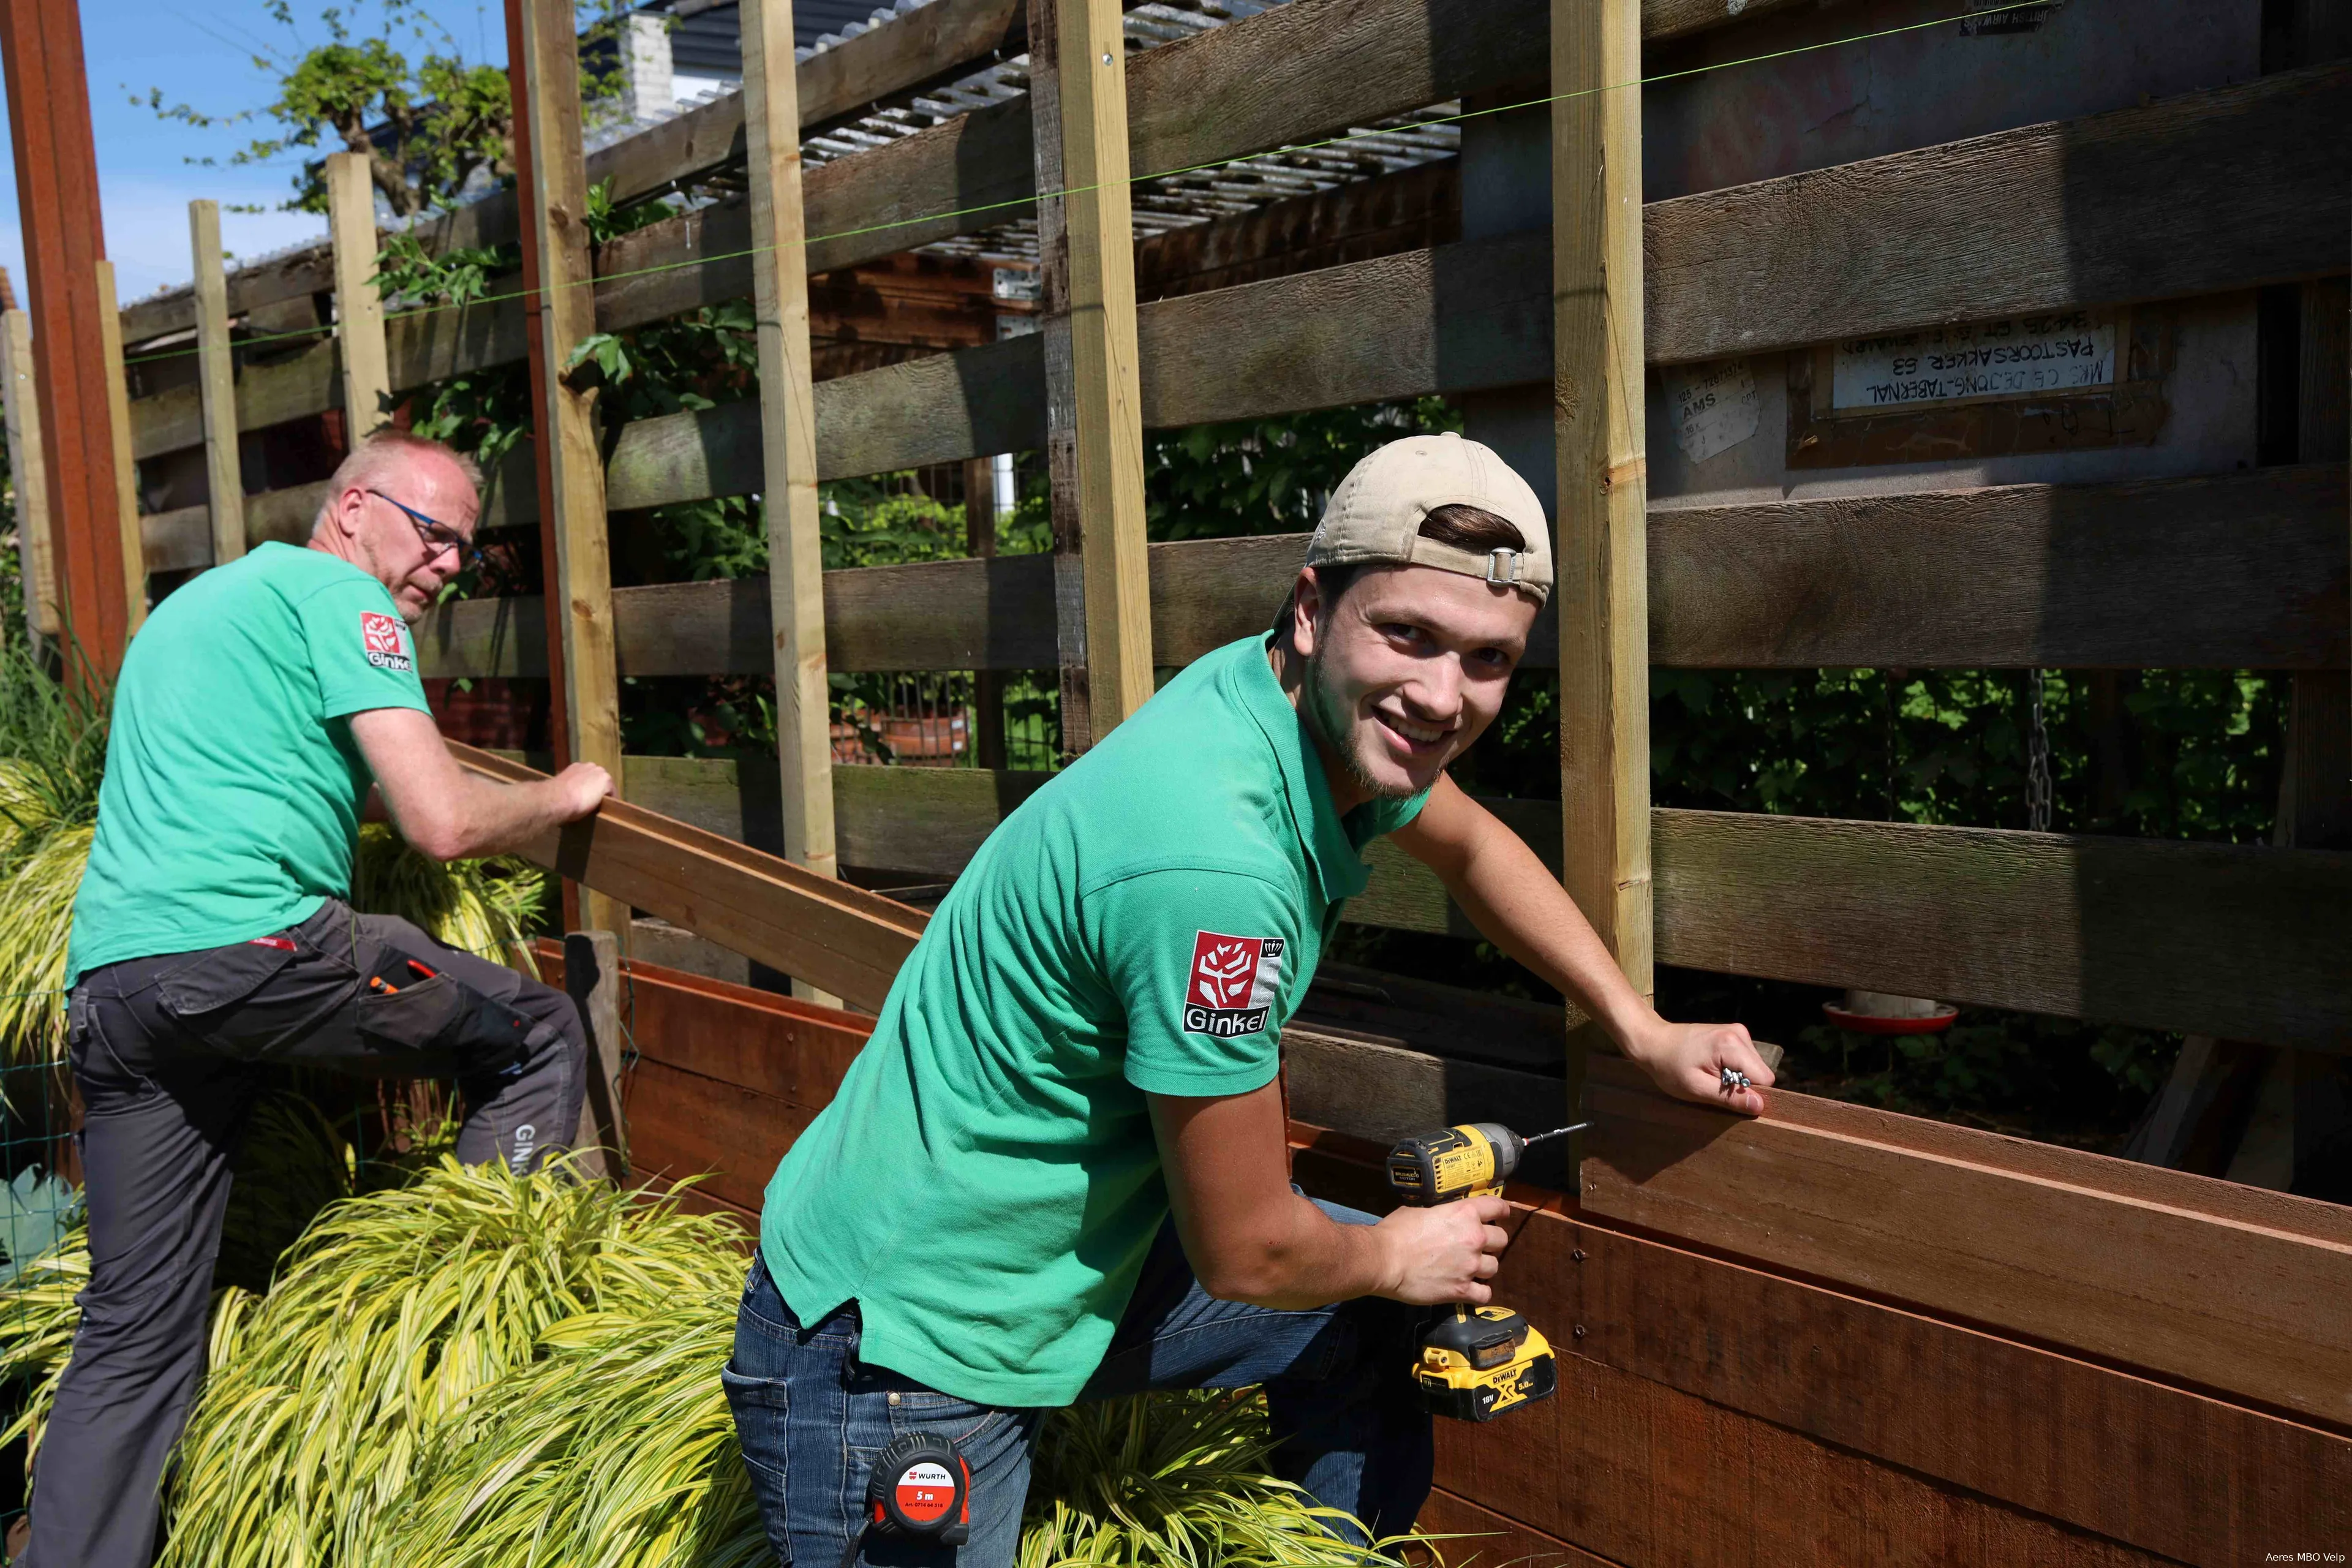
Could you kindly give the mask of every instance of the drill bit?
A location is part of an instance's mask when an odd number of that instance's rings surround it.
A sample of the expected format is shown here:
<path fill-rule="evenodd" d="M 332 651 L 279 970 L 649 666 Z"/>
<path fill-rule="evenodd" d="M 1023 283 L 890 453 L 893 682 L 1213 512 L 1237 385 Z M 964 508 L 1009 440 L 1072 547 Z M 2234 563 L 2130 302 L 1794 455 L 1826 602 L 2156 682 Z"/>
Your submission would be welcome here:
<path fill-rule="evenodd" d="M 1591 1125 L 1589 1121 L 1582 1121 L 1524 1139 L 1525 1144 L 1529 1145 L 1586 1129 Z"/>

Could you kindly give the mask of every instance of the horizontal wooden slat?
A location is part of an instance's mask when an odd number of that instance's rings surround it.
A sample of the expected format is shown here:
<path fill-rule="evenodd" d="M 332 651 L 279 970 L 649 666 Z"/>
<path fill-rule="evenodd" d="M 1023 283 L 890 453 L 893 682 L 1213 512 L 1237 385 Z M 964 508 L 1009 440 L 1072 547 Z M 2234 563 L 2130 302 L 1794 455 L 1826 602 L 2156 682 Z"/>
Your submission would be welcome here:
<path fill-rule="evenodd" d="M 2352 1344 L 2340 1307 L 2352 1297 L 2352 1213 L 2337 1206 L 1790 1093 L 1773 1094 L 1766 1117 L 1751 1120 L 1665 1098 L 1631 1064 L 1595 1059 L 1586 1101 L 1596 1121 L 1587 1146 L 1580 1203 L 1585 1211 L 1696 1242 L 2338 1424 L 2352 1423 Z"/>
<path fill-rule="evenodd" d="M 878 1010 L 899 965 L 921 933 L 926 917 L 899 904 L 623 801 L 607 800 L 595 816 L 520 846 L 518 852 L 537 863 L 815 985 L 870 1012 Z M 453 742 L 450 749 L 467 769 L 499 782 L 514 784 L 545 777 L 520 764 Z"/>
<path fill-rule="evenodd" d="M 1691 668 L 2342 668 L 2352 615 L 2343 520 L 2348 500 L 2341 466 L 2312 466 L 2199 479 L 2091 486 L 2022 486 L 1652 511 L 1649 531 L 1652 656 L 1658 665 Z M 1050 562 L 1039 555 L 831 572 L 825 576 L 828 666 L 847 670 L 1026 669 L 1053 666 Z M 1177 665 L 1269 626 L 1304 553 L 1304 535 L 1278 535 L 1152 545 L 1153 641 L 1160 660 Z M 620 590 L 615 596 L 622 668 L 632 675 L 759 673 L 769 668 L 767 600 L 760 580 Z M 467 604 L 437 616 L 424 639 L 434 675 L 544 674 L 540 642 L 495 641 L 497 625 L 529 636 L 529 608 Z M 692 422 L 648 421 L 680 437 L 664 461 L 721 470 L 757 441 L 749 420 L 727 425 L 730 445 L 714 453 L 688 444 Z M 163 518 L 150 523 L 151 563 L 200 564 L 202 508 L 167 516 L 178 548 L 158 552 Z M 1558 656 L 1552 619 L 1539 617 L 1524 663 L 1549 668 Z M 509 479 L 501 492 L 528 507 L 530 489 Z"/>
<path fill-rule="evenodd" d="M 2080 486 L 2021 485 L 1889 496 L 1653 510 L 1648 531 L 1652 659 L 1660 665 L 1704 668 L 2342 668 L 2352 622 L 2346 474 L 2341 464 L 2180 479 Z"/>
<path fill-rule="evenodd" d="M 2341 271 L 2352 207 L 2352 145 L 2338 132 L 2352 110 L 2352 63 L 2340 62 L 2088 118 L 2035 126 L 1648 205 L 1645 210 L 1646 353 L 1654 363 L 1695 361 L 1918 325 L 2193 295 Z"/>
<path fill-rule="evenodd" d="M 1659 961 L 1700 969 L 1862 988 L 2339 1052 L 2352 1042 L 2352 858 L 2331 852 L 1664 810 L 1654 816 L 1654 868 Z"/>
<path fill-rule="evenodd" d="M 2352 1047 L 2352 858 L 2330 852 L 1661 809 L 1653 815 L 1659 960 L 1683 967 L 1941 998 L 1956 1002 L 2337 1051 Z M 955 876 L 989 830 L 1045 776 L 985 771 L 836 768 L 836 809 L 846 862 L 931 876 Z M 1360 923 L 1474 935 L 1431 872 L 1384 839 L 1368 852 L 1372 881 L 1347 913 Z M 1556 867 L 1559 839 L 1556 802 L 1487 801 L 1507 825 Z M 731 770 L 718 762 L 677 766 Z"/>

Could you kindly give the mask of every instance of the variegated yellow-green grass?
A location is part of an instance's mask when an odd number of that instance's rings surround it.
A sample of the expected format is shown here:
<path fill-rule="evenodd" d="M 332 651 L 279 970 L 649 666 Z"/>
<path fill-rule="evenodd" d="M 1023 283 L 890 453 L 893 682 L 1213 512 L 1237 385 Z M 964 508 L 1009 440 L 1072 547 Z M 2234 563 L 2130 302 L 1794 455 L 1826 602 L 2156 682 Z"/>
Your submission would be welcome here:
<path fill-rule="evenodd" d="M 1400 1562 L 1394 1550 L 1409 1539 L 1420 1543 L 1424 1560 L 1438 1557 L 1428 1537 L 1397 1537 L 1368 1548 L 1350 1545 L 1334 1531 L 1343 1524 L 1361 1534 L 1355 1521 L 1268 1473 L 1267 1457 L 1275 1444 L 1257 1390 L 1164 1394 L 1096 1403 L 1055 1412 L 1041 1425 L 1017 1568 L 1370 1568 Z"/>
<path fill-rule="evenodd" d="M 362 1562 L 370 1537 L 405 1500 L 414 1468 L 441 1430 L 495 1386 L 541 1357 L 542 1338 L 565 1320 L 679 1296 L 698 1281 L 700 1255 L 732 1252 L 717 1221 L 692 1218 L 598 1183 L 517 1178 L 498 1163 L 469 1168 L 446 1158 L 408 1188 L 348 1200 L 321 1215 L 216 1357 L 176 1456 L 163 1563 L 224 1568 L 278 1568 Z"/>
<path fill-rule="evenodd" d="M 484 1391 L 460 1419 L 443 1426 L 405 1497 L 378 1517 L 380 1531 L 362 1562 L 377 1568 L 431 1563 L 441 1568 L 499 1568 L 525 1563 L 565 1564 L 567 1568 L 752 1568 L 772 1563 L 718 1372 L 730 1354 L 742 1255 L 721 1246 L 677 1261 L 700 1278 L 676 1289 L 557 1323 L 541 1338 L 546 1358 Z"/>

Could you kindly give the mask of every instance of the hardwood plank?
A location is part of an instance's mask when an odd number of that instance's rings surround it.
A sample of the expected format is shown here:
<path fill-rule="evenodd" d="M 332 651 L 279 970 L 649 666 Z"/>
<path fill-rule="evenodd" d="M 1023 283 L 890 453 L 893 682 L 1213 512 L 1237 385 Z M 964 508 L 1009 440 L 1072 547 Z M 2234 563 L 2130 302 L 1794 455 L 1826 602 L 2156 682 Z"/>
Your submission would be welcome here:
<path fill-rule="evenodd" d="M 335 342 L 340 363 L 341 404 L 348 422 L 347 444 L 353 448 L 387 422 L 391 414 L 391 378 L 384 312 L 375 282 L 378 247 L 372 153 L 342 152 L 327 155 L 325 183 L 328 195 L 336 304 Z"/>
<path fill-rule="evenodd" d="M 1609 1561 L 1523 1525 L 1444 1489 L 1442 1480 L 1423 1506 L 1415 1527 L 1422 1532 L 1437 1537 L 1446 1563 L 1467 1568 L 1486 1568 L 1504 1563 L 1512 1568 L 1615 1568 Z"/>
<path fill-rule="evenodd" d="M 2333 1205 L 2272 1194 L 2253 1218 L 2234 1193 L 2189 1205 L 2153 1196 L 2126 1163 L 2032 1146 L 2022 1161 L 1996 1135 L 1936 1125 L 1926 1151 L 1913 1144 L 1911 1119 L 1774 1092 L 1765 1117 L 1752 1121 L 1665 1099 L 1630 1064 L 1595 1059 L 1587 1103 L 1595 1119 L 1580 1177 L 1583 1210 L 2059 1345 L 2330 1422 L 2352 1425 L 2352 1351 L 2336 1308 L 2352 1289 L 2352 1215 Z M 2164 1195 L 2202 1195 L 2176 1184 Z"/>
<path fill-rule="evenodd" d="M 813 1113 L 829 1102 L 846 1069 L 870 1034 L 873 1020 L 718 982 L 688 983 L 688 978 L 646 964 L 630 965 L 627 1000 L 632 1009 L 631 1026 L 641 1058 L 701 1078 L 758 1092 Z"/>
<path fill-rule="evenodd" d="M 1559 1394 L 1520 1414 L 1492 1424 L 1438 1423 L 1438 1473 L 1454 1489 L 1513 1521 L 1611 1562 L 1733 1568 L 1759 1563 L 1867 1563 L 1892 1568 L 1989 1563 L 2109 1568 L 2156 1563 L 2147 1554 L 1982 1500 L 1571 1353 L 1561 1355 Z"/>
<path fill-rule="evenodd" d="M 754 258 L 758 376 L 772 632 L 769 666 L 775 689 L 775 724 L 781 771 L 782 841 L 784 858 L 822 876 L 836 875 L 824 607 L 806 271 L 798 254 L 804 237 L 799 111 L 790 0 L 745 0 L 740 8 L 752 228 L 761 250 Z M 795 993 L 814 1001 L 832 1001 L 795 981 Z"/>
<path fill-rule="evenodd" d="M 233 349 L 230 338 L 217 202 L 198 199 L 189 204 L 194 278 L 199 394 L 206 462 L 210 562 L 216 564 L 236 560 L 246 550 L 244 496 L 237 438 Z"/>
<path fill-rule="evenodd" d="M 2268 1542 L 2341 1538 L 2352 1523 L 2352 1440 L 2030 1346 L 1551 1214 L 1534 1213 L 1519 1230 L 1506 1260 L 1514 1300 L 1547 1302 L 1554 1317 L 1585 1331 L 1570 1337 L 1578 1354 L 1841 1447 L 2172 1559 L 2220 1566 L 2258 1559 Z"/>
<path fill-rule="evenodd" d="M 864 1009 L 877 1012 L 899 965 L 921 932 L 925 917 L 892 901 L 621 801 L 608 800 L 596 816 L 536 839 L 518 851 L 540 865 L 797 977 L 803 977 Z M 450 750 L 466 767 L 494 780 L 511 783 L 544 777 L 531 769 L 454 742 Z"/>
<path fill-rule="evenodd" d="M 631 1068 L 625 1109 L 630 1131 L 633 1171 L 639 1178 L 670 1179 L 709 1173 L 697 1188 L 717 1199 L 757 1215 L 766 1184 L 791 1142 L 814 1117 L 814 1111 L 783 1100 L 676 1068 L 656 1059 L 642 1057 Z"/>

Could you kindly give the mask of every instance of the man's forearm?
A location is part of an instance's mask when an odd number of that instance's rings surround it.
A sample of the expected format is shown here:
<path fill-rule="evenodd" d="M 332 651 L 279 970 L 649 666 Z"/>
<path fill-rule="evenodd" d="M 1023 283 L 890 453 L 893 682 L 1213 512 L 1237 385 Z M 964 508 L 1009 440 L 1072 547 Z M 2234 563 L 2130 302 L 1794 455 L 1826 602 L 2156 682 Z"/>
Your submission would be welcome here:
<path fill-rule="evenodd" d="M 1366 1295 L 1384 1293 L 1394 1287 L 1386 1241 L 1373 1226 L 1338 1224 L 1304 1196 L 1286 1192 L 1289 1205 L 1279 1239 L 1270 1240 L 1252 1257 L 1213 1260 L 1211 1268 L 1202 1273 L 1203 1287 L 1212 1296 L 1278 1310 L 1307 1310 Z"/>
<path fill-rule="evenodd" d="M 557 827 L 564 819 L 564 797 L 553 779 L 505 784 L 466 773 L 454 842 L 444 859 L 469 858 L 516 851 Z"/>
<path fill-rule="evenodd" d="M 1653 1006 L 1635 992 L 1586 918 L 1534 852 L 1497 820 L 1481 833 L 1457 868 L 1441 875 L 1454 900 L 1487 940 L 1560 991 L 1598 1021 L 1622 1047 L 1658 1018 Z"/>

